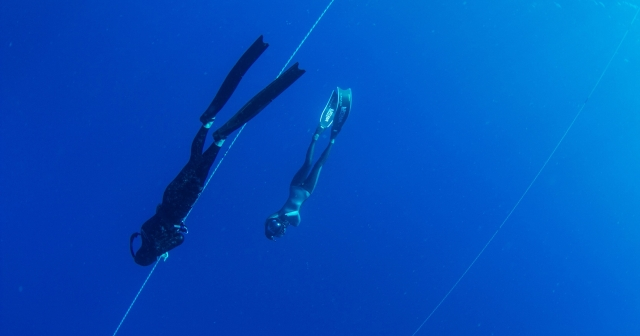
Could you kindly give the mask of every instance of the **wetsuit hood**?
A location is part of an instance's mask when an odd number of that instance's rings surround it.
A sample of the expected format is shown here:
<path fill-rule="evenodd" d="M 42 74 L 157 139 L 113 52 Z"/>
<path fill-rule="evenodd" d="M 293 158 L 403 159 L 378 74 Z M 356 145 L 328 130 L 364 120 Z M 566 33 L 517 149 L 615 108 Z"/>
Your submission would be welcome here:
<path fill-rule="evenodd" d="M 142 245 L 134 255 L 133 253 L 134 261 L 141 266 L 146 266 L 150 265 L 155 262 L 157 258 L 155 250 L 150 242 L 141 235 L 142 239 Z M 136 233 L 134 233 L 131 240 L 135 239 Z"/>
<path fill-rule="evenodd" d="M 135 262 L 142 266 L 147 266 L 152 264 L 156 261 L 158 257 L 178 246 L 184 242 L 184 237 L 182 228 L 179 224 L 177 228 L 173 225 L 162 220 L 161 216 L 157 214 L 143 224 L 141 232 L 132 234 L 130 241 L 130 250 Z M 142 244 L 136 253 L 133 250 L 132 243 L 137 236 L 141 236 Z"/>

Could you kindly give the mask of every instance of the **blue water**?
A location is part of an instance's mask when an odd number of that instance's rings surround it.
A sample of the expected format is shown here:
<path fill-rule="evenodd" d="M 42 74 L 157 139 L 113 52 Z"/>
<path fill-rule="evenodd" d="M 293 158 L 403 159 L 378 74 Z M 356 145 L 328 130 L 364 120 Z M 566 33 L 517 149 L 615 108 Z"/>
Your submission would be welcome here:
<path fill-rule="evenodd" d="M 640 207 L 640 21 L 630 25 L 640 3 L 583 1 L 444 1 L 336 0 L 294 59 L 307 73 L 247 126 L 190 215 L 188 240 L 159 265 L 117 335 L 411 335 L 449 290 L 501 224 L 553 150 L 596 83 L 627 29 L 628 35 L 577 121 L 538 179 L 488 248 L 417 335 L 640 335 Z M 165 187 L 183 166 L 200 117 L 234 62 L 261 33 L 270 47 L 250 70 L 217 121 L 224 121 L 277 74 L 329 1 L 7 1 L 0 5 L 0 253 L 1 262 L 0 335 L 111 335 L 151 268 L 136 266 L 128 252 L 128 238 L 153 213 Z M 323 106 L 335 86 L 353 88 L 353 110 L 323 170 L 318 187 L 302 209 L 302 224 L 274 243 L 263 236 L 263 219 L 280 208 L 288 193 L 288 184 L 301 162 Z"/>

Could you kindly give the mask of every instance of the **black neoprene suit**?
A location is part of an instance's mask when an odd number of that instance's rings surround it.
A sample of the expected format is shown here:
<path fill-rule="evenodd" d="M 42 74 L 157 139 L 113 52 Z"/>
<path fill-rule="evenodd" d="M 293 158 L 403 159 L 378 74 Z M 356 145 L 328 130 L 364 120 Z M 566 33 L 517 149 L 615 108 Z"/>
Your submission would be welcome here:
<path fill-rule="evenodd" d="M 218 153 L 223 142 L 230 134 L 249 121 L 261 111 L 274 99 L 298 79 L 305 71 L 298 68 L 298 63 L 294 64 L 255 96 L 213 134 L 214 142 L 203 152 L 206 136 L 215 117 L 229 99 L 246 72 L 268 46 L 261 35 L 243 55 L 227 76 L 209 107 L 199 119 L 203 124 L 198 131 L 192 143 L 190 159 L 173 181 L 169 184 L 164 193 L 162 203 L 157 207 L 156 214 L 146 221 L 142 226 L 140 234 L 135 233 L 131 236 L 130 243 L 139 234 L 142 238 L 142 247 L 135 253 L 131 250 L 135 262 L 144 266 L 152 264 L 159 256 L 180 245 L 185 239 L 182 231 L 183 221 L 188 214 L 203 190 L 210 169 Z"/>

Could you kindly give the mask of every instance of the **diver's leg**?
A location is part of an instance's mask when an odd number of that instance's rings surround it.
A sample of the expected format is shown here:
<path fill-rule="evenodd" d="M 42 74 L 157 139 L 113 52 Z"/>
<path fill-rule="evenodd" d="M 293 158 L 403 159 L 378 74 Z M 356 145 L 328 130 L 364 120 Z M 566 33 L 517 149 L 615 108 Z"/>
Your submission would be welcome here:
<path fill-rule="evenodd" d="M 263 36 L 260 36 L 241 57 L 234 66 L 227 76 L 210 105 L 200 118 L 200 121 L 204 124 L 210 122 L 225 104 L 228 100 L 251 65 L 255 62 L 268 46 L 268 44 L 263 42 Z"/>
<path fill-rule="evenodd" d="M 233 132 L 249 121 L 261 111 L 273 100 L 277 97 L 291 85 L 301 76 L 305 73 L 305 70 L 299 69 L 297 62 L 256 95 L 247 103 L 228 121 L 214 132 L 214 140 L 220 147 L 224 140 Z"/>
<path fill-rule="evenodd" d="M 213 143 L 209 147 L 203 154 L 201 163 L 199 165 L 197 174 L 204 179 L 208 175 L 209 171 L 219 152 L 221 147 Z"/>
<path fill-rule="evenodd" d="M 323 165 L 326 161 L 329 155 L 331 149 L 335 141 L 334 139 L 331 139 L 330 142 L 325 149 L 316 163 L 313 167 L 309 175 L 302 185 L 302 187 L 306 190 L 311 194 L 315 188 Z"/>
<path fill-rule="evenodd" d="M 191 151 L 189 160 L 173 181 L 166 187 L 163 197 L 163 204 L 172 204 L 178 202 L 185 190 L 189 189 L 188 185 L 192 184 L 194 171 L 199 166 L 202 159 L 203 153 L 202 151 L 210 125 L 202 125 L 193 140 L 191 147 Z"/>
<path fill-rule="evenodd" d="M 312 161 L 314 153 L 315 145 L 317 141 L 322 130 L 323 129 L 318 128 L 313 136 L 310 144 L 307 151 L 306 155 L 305 160 L 302 166 L 294 176 L 290 184 L 291 186 L 298 185 L 302 185 L 306 178 L 312 165 Z"/>
<path fill-rule="evenodd" d="M 159 209 L 161 208 L 165 217 L 177 222 L 186 216 L 199 197 L 204 188 L 209 171 L 215 159 L 220 148 L 213 143 L 204 153 L 194 151 L 192 146 L 192 155 L 189 161 L 174 179 L 167 187 L 163 195 L 163 200 Z M 202 137 L 206 137 L 206 132 L 201 129 L 198 134 L 202 133 Z M 199 144 L 200 151 L 203 144 Z"/>
<path fill-rule="evenodd" d="M 208 125 L 202 125 L 196 135 L 192 143 L 191 150 L 191 155 L 190 160 L 192 160 L 197 156 L 203 155 L 202 154 L 203 148 L 209 128 Z"/>

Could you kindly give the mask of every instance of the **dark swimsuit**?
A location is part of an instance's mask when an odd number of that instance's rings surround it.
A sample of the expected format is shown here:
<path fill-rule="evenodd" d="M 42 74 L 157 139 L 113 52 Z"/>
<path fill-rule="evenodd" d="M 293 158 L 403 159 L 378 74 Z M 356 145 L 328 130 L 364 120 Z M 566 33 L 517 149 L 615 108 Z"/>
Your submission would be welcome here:
<path fill-rule="evenodd" d="M 351 89 L 345 90 L 338 88 L 332 94 L 326 107 L 321 115 L 320 122 L 313 136 L 307 151 L 304 164 L 294 176 L 290 184 L 289 196 L 283 207 L 277 212 L 269 216 L 265 224 L 265 234 L 268 239 L 275 240 L 274 237 L 282 237 L 285 233 L 288 225 L 298 226 L 301 220 L 300 213 L 300 209 L 302 205 L 311 195 L 318 181 L 321 170 L 328 157 L 336 137 L 340 131 L 349 114 L 351 106 Z M 333 123 L 331 138 L 329 143 L 316 163 L 312 167 L 315 145 L 321 133 Z"/>
<path fill-rule="evenodd" d="M 328 157 L 331 147 L 334 144 L 331 142 L 324 151 L 316 164 L 312 167 L 313 154 L 317 138 L 316 133 L 312 139 L 311 143 L 308 149 L 305 162 L 295 175 L 290 184 L 289 192 L 289 196 L 283 207 L 277 212 L 268 217 L 271 218 L 279 218 L 287 225 L 298 226 L 301 220 L 299 211 L 302 205 L 314 190 L 317 183 L 322 166 Z"/>

